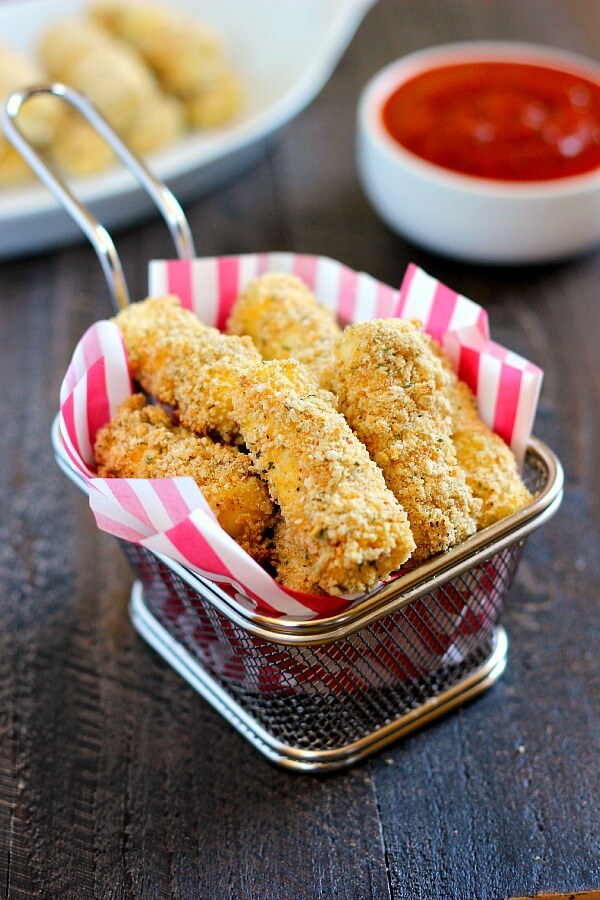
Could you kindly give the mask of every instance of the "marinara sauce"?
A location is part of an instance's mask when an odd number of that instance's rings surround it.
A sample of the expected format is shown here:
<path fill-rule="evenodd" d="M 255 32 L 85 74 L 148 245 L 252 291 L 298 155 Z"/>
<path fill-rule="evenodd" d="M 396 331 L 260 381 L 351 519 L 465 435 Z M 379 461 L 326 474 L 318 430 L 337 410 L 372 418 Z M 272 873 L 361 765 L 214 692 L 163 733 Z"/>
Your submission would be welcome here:
<path fill-rule="evenodd" d="M 382 109 L 383 123 L 390 136 L 405 148 L 423 159 L 442 167 L 472 176 L 515 182 L 549 180 L 583 174 L 600 167 L 600 85 L 585 76 L 537 64 L 492 61 L 453 64 L 428 70 L 401 85 L 389 96 Z"/>

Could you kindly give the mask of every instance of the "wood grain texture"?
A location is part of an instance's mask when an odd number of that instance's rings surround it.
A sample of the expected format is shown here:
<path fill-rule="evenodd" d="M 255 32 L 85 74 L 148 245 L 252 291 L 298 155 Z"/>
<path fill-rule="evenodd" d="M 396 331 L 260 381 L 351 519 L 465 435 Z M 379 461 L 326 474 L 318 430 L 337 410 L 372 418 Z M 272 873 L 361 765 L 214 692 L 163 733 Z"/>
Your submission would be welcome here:
<path fill-rule="evenodd" d="M 434 257 L 394 236 L 378 221 L 362 195 L 354 167 L 353 118 L 360 87 L 383 63 L 428 44 L 471 38 L 515 38 L 559 45 L 600 58 L 600 14 L 595 0 L 419 0 L 382 0 L 370 13 L 326 89 L 253 170 L 188 210 L 199 253 L 208 254 L 286 249 L 324 253 L 397 286 L 410 259 L 488 308 L 495 338 L 537 360 L 547 373 L 535 432 L 556 450 L 566 467 L 567 491 L 561 513 L 528 542 L 505 619 L 511 640 L 509 668 L 502 681 L 480 700 L 349 773 L 323 778 L 290 775 L 267 764 L 134 635 L 125 612 L 131 576 L 112 539 L 97 532 L 84 499 L 55 468 L 48 437 L 62 375 L 74 344 L 88 325 L 109 313 L 109 300 L 92 251 L 84 246 L 0 266 L 0 622 L 0 895 L 12 898 L 186 898 L 478 900 L 600 888 L 598 598 L 600 594 L 599 306 L 600 254 L 559 265 L 521 269 L 474 268 Z M 152 221 L 117 237 L 133 296 L 145 294 L 147 258 L 171 255 L 170 242 L 161 223 Z"/>

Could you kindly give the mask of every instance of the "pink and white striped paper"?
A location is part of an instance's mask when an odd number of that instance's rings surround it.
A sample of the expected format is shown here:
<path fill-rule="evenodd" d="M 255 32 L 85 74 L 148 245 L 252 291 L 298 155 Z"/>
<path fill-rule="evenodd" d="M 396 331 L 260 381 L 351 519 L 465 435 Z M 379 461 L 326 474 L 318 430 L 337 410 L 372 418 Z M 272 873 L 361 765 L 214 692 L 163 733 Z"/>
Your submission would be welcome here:
<path fill-rule="evenodd" d="M 133 391 L 121 334 L 113 323 L 104 321 L 92 326 L 78 344 L 61 389 L 60 429 L 65 451 L 74 469 L 85 479 L 90 489 L 90 504 L 100 528 L 174 560 L 216 583 L 243 605 L 270 616 L 308 618 L 336 614 L 356 602 L 356 598 L 311 596 L 288 590 L 277 583 L 222 530 L 192 478 L 154 479 L 98 479 L 94 472 L 93 446 L 97 430 L 108 421 L 121 401 Z M 155 261 L 150 264 L 150 295 L 173 293 L 206 324 L 223 327 L 236 296 L 254 276 L 269 271 L 297 273 L 342 322 L 364 321 L 377 317 L 397 316 L 421 319 L 424 329 L 443 344 L 460 376 L 468 382 L 477 395 L 481 417 L 509 443 L 520 458 L 524 455 L 535 413 L 542 375 L 538 368 L 490 340 L 486 311 L 411 265 L 399 292 L 329 258 L 278 253 L 177 261 Z"/>
<path fill-rule="evenodd" d="M 534 420 L 543 374 L 537 366 L 491 341 L 487 313 L 477 304 L 447 287 L 413 264 L 409 265 L 399 292 L 363 273 L 358 273 L 330 258 L 286 253 L 275 253 L 199 259 L 192 261 L 152 261 L 149 270 L 149 290 L 151 297 L 172 292 L 205 323 L 222 329 L 238 294 L 252 278 L 269 271 L 292 273 L 302 278 L 324 304 L 333 310 L 344 323 L 394 316 L 420 319 L 426 332 L 442 344 L 460 377 L 467 382 L 476 395 L 482 420 L 508 443 L 521 465 Z"/>

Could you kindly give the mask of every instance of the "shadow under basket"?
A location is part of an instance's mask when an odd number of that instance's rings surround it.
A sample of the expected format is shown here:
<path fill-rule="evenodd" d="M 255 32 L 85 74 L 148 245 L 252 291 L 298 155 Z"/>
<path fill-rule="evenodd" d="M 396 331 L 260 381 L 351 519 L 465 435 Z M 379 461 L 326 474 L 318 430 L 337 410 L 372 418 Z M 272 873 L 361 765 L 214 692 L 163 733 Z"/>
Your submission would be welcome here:
<path fill-rule="evenodd" d="M 500 677 L 506 665 L 507 639 L 499 618 L 520 559 L 525 536 L 554 514 L 562 498 L 562 472 L 554 454 L 536 439 L 531 440 L 523 477 L 536 498 L 527 508 L 479 533 L 462 545 L 373 592 L 344 614 L 314 621 L 270 619 L 249 611 L 215 584 L 133 543 L 120 542 L 138 577 L 132 591 L 130 610 L 133 624 L 146 641 L 266 757 L 286 767 L 309 772 L 346 767 L 483 691 Z"/>

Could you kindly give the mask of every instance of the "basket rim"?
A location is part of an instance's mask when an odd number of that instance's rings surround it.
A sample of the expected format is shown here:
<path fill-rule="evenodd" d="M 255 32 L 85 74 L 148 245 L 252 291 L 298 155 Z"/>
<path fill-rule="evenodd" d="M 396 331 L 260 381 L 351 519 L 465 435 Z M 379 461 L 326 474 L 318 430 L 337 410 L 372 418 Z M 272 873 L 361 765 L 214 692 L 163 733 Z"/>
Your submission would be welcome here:
<path fill-rule="evenodd" d="M 195 573 L 162 554 L 149 551 L 193 589 L 212 603 L 233 622 L 255 636 L 277 643 L 301 645 L 321 644 L 338 640 L 403 607 L 485 560 L 495 553 L 523 539 L 551 518 L 559 508 L 563 495 L 564 475 L 561 463 L 553 451 L 539 439 L 531 436 L 526 454 L 533 455 L 546 471 L 546 482 L 534 499 L 526 507 L 478 532 L 456 547 L 427 561 L 417 568 L 376 589 L 344 611 L 329 617 L 310 619 L 288 616 L 284 619 L 266 616 L 243 606 L 219 588 L 218 584 Z M 56 463 L 63 473 L 89 497 L 90 489 L 81 476 L 72 468 L 61 441 L 58 414 L 52 423 L 51 437 Z"/>

